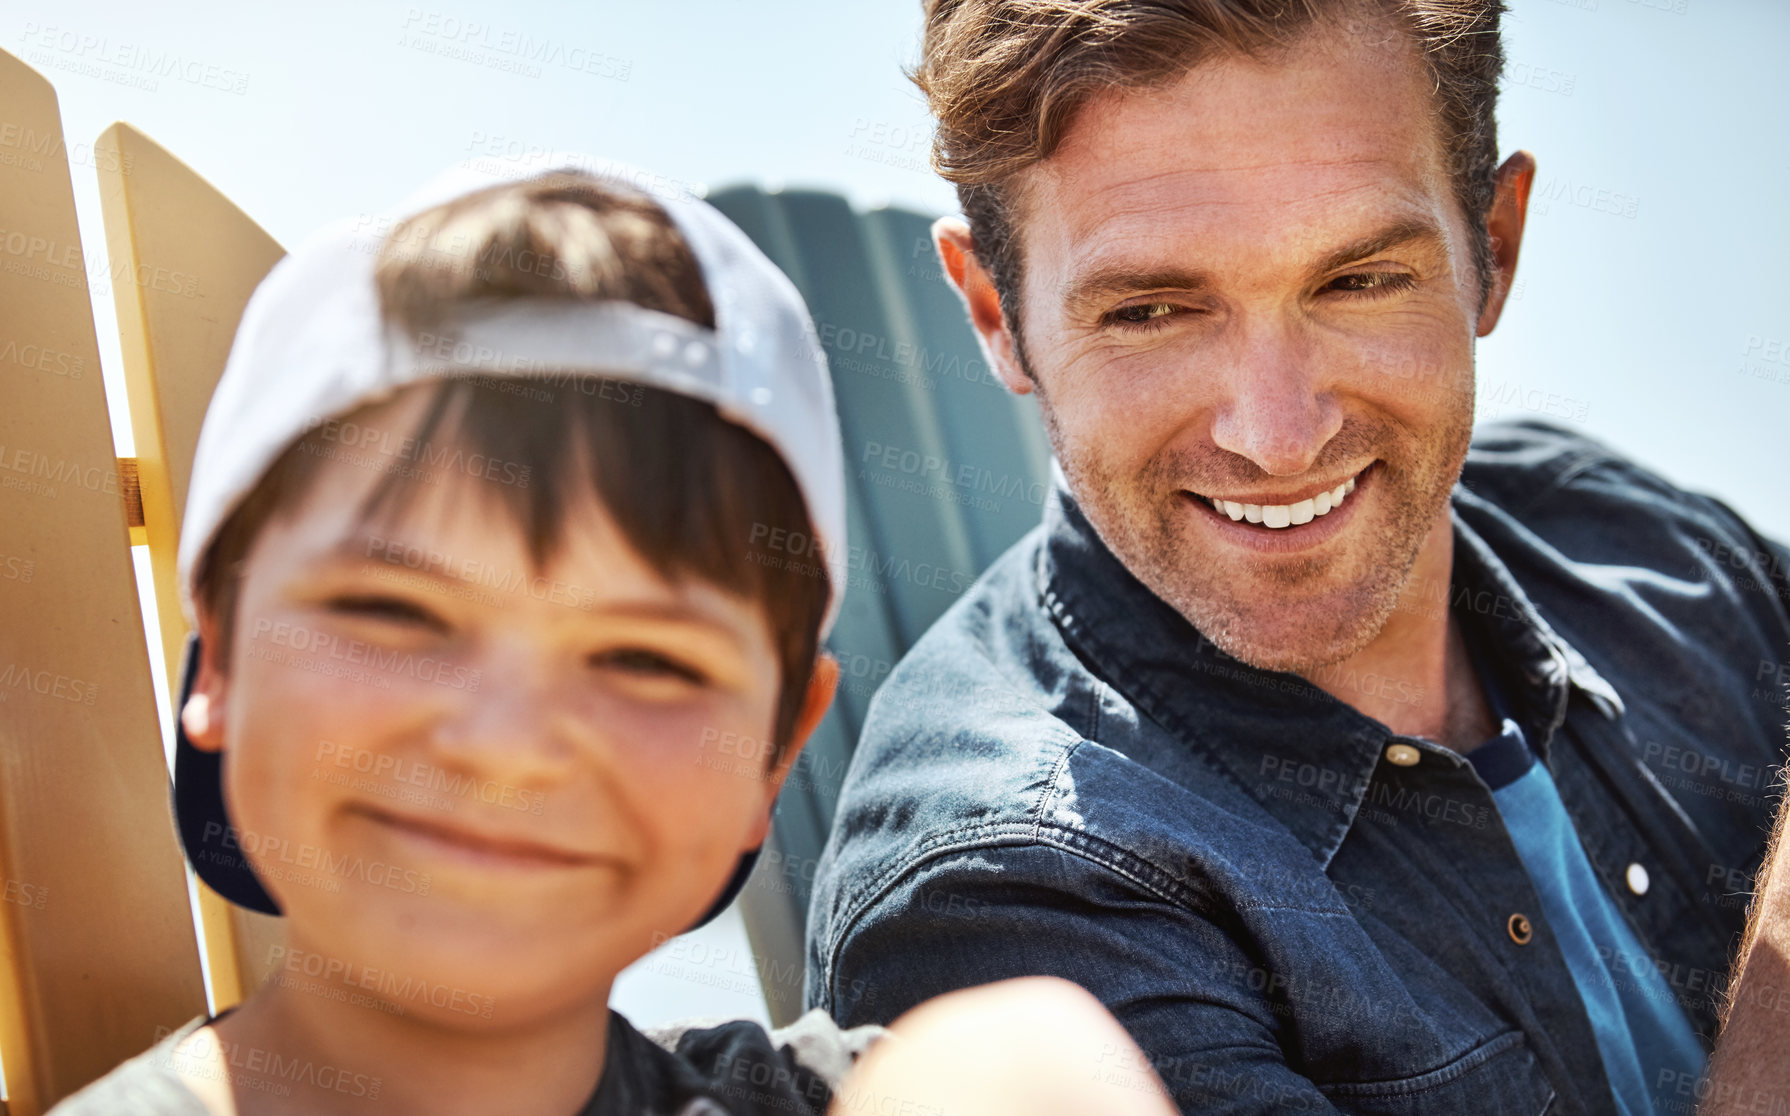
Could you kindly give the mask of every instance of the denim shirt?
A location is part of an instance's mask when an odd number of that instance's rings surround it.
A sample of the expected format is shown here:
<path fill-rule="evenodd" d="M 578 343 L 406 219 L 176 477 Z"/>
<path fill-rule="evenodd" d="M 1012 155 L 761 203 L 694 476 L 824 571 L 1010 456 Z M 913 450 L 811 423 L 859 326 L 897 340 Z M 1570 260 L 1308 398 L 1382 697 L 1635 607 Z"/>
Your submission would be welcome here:
<path fill-rule="evenodd" d="M 846 1024 L 881 1021 L 948 990 L 1031 973 L 1060 975 L 1091 990 L 1124 1024 L 1185 1112 L 1611 1113 L 1614 1102 L 1586 1011 L 1490 791 L 1464 757 L 1425 739 L 1402 736 L 1293 674 L 1258 670 L 1221 652 L 1125 569 L 1081 514 L 1059 475 L 1042 524 L 1002 557 L 914 647 L 876 695 L 847 778 L 810 907 L 807 998 Z M 1785 742 L 1783 685 L 1790 646 L 1790 551 L 1763 540 L 1719 501 L 1682 492 L 1584 437 L 1537 423 L 1482 427 L 1452 497 L 1453 583 L 1421 598 L 1453 614 L 1487 653 L 1517 721 L 1550 771 L 1594 869 L 1707 1046 L 1768 833 Z M 1339 674 L 1328 682 L 1416 698 L 1401 680 Z M 1095 1073 L 1136 1081 L 1143 1066 L 1097 1051 Z M 1664 1082 L 1695 1107 L 1696 1081 Z"/>

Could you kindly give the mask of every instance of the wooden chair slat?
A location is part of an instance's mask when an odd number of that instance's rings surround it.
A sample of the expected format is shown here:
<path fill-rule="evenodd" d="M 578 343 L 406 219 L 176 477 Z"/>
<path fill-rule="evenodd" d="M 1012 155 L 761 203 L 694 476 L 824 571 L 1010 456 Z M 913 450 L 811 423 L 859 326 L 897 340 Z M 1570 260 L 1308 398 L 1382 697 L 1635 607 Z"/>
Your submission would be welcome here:
<path fill-rule="evenodd" d="M 53 88 L 29 66 L 0 51 L 0 128 L 17 129 L 23 157 L 0 164 L 0 513 L 0 850 L 0 942 L 0 1041 L 13 1115 L 33 1116 L 206 1008 L 192 914 L 169 806 L 168 778 L 129 543 L 130 530 L 108 415 L 60 115 Z"/>
<path fill-rule="evenodd" d="M 200 175 L 137 129 L 117 122 L 94 144 L 112 272 L 137 279 L 113 285 L 137 460 L 137 477 L 168 678 L 176 682 L 187 630 L 180 606 L 176 565 L 179 533 L 197 440 L 210 397 L 223 370 L 239 319 L 254 288 L 286 252 L 277 242 Z M 281 922 L 233 907 L 200 883 L 200 908 L 214 1001 L 219 1010 L 238 1002 L 264 978 L 273 947 L 282 940 Z"/>

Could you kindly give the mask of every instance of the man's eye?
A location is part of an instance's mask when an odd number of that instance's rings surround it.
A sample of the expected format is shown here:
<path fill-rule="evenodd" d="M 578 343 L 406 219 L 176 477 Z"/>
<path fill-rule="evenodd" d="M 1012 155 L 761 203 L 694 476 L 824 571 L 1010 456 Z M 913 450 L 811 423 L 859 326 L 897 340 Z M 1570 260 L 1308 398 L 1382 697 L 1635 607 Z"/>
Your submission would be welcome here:
<path fill-rule="evenodd" d="M 644 648 L 626 648 L 600 653 L 590 657 L 593 665 L 642 678 L 658 678 L 680 680 L 695 685 L 704 685 L 709 680 L 703 672 L 678 660 Z"/>
<path fill-rule="evenodd" d="M 331 599 L 327 604 L 331 611 L 359 618 L 380 620 L 403 624 L 411 624 L 439 629 L 445 626 L 433 612 L 414 602 L 398 598 L 373 595 L 343 595 Z"/>
<path fill-rule="evenodd" d="M 1373 297 L 1392 294 L 1409 289 L 1416 284 L 1414 277 L 1405 273 L 1375 271 L 1344 275 L 1332 281 L 1327 287 L 1344 294 Z"/>
<path fill-rule="evenodd" d="M 1122 329 L 1152 329 L 1161 327 L 1163 320 L 1184 310 L 1175 304 L 1162 302 L 1125 305 L 1110 312 L 1107 316 L 1108 322 Z"/>

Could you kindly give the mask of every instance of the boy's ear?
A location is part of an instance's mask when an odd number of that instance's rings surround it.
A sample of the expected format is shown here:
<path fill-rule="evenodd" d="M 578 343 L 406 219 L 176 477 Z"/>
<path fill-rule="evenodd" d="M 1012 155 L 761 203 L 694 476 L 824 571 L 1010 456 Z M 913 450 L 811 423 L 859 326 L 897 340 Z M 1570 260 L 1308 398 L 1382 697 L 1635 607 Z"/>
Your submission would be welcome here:
<path fill-rule="evenodd" d="M 745 848 L 749 850 L 762 845 L 768 834 L 776 798 L 811 734 L 824 717 L 834 698 L 841 672 L 838 660 L 823 648 L 817 655 L 804 700 L 793 727 L 791 737 L 774 768 L 767 772 L 767 795 L 762 819 L 754 825 Z"/>
<path fill-rule="evenodd" d="M 178 715 L 188 740 L 201 751 L 218 752 L 223 751 L 228 679 L 222 664 L 220 627 L 215 616 L 203 606 L 197 608 L 200 645 L 195 678 L 189 695 Z"/>

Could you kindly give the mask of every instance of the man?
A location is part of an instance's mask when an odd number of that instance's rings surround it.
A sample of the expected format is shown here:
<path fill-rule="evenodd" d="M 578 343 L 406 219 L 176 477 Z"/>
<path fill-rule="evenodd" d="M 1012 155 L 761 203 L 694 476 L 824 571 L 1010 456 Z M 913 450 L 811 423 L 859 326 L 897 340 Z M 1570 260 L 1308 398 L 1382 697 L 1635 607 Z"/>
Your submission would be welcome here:
<path fill-rule="evenodd" d="M 1764 677 L 1790 643 L 1790 558 L 1715 500 L 1682 492 L 1588 439 L 1533 423 L 1472 432 L 1474 340 L 1496 327 L 1515 272 L 1535 160 L 1523 151 L 1498 164 L 1493 112 L 1502 60 L 1498 0 L 931 0 L 918 79 L 938 118 L 937 164 L 958 186 L 967 222 L 939 221 L 937 246 L 992 363 L 1012 391 L 1038 393 L 1059 469 L 1045 519 L 913 648 L 876 697 L 845 787 L 810 914 L 809 1000 L 856 1024 L 948 989 L 1020 974 L 1055 974 L 1086 986 L 1119 1017 L 1184 1111 L 1681 1112 L 1695 1105 L 1752 879 L 1766 852 L 1773 782 L 1783 761 L 1782 697 Z"/>

